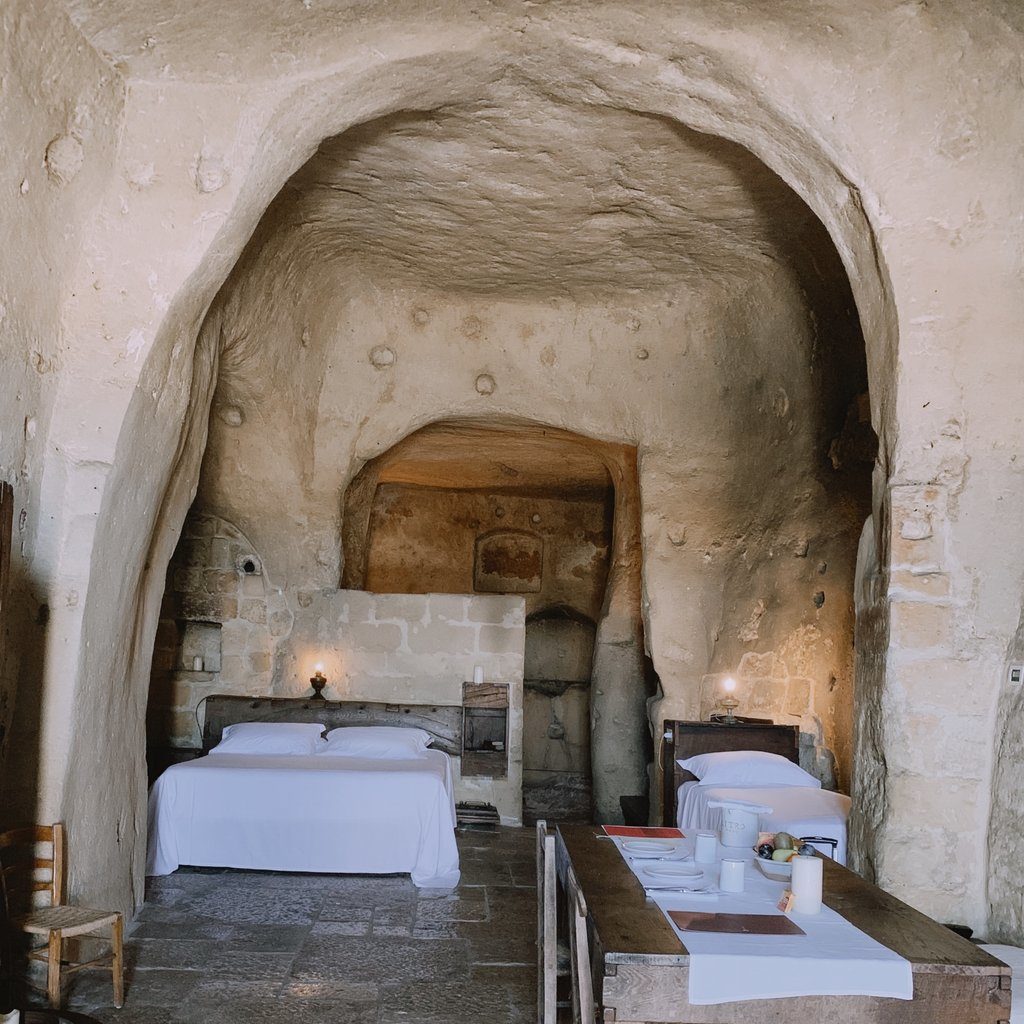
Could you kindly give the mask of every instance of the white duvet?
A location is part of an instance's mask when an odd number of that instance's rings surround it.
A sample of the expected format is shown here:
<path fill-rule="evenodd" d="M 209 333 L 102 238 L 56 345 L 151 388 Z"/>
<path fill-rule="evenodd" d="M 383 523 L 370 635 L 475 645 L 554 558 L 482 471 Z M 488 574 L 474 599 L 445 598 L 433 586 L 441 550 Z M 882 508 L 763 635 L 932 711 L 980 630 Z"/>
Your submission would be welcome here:
<path fill-rule="evenodd" d="M 456 821 L 450 762 L 446 754 L 428 749 L 424 758 L 393 760 L 331 756 L 285 756 L 213 754 L 171 767 L 155 783 L 150 793 L 147 875 L 165 875 L 183 865 L 330 873 L 409 873 L 417 887 L 454 887 L 459 881 L 459 862 L 454 833 Z"/>
<path fill-rule="evenodd" d="M 772 814 L 760 815 L 760 828 L 764 831 L 786 831 L 798 837 L 814 836 L 835 838 L 837 843 L 835 859 L 842 864 L 846 864 L 847 824 L 851 802 L 848 796 L 826 790 L 796 786 L 752 787 L 733 787 L 704 786 L 690 780 L 680 785 L 677 796 L 677 824 L 684 833 L 696 830 L 720 830 L 722 821 L 722 809 L 707 806 L 712 800 L 732 800 L 772 807 Z"/>

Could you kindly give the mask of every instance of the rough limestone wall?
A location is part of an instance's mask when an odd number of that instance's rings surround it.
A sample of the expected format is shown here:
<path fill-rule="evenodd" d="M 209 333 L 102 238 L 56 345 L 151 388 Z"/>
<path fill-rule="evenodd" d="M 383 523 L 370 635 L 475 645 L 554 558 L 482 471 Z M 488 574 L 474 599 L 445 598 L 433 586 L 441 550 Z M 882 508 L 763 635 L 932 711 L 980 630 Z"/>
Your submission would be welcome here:
<path fill-rule="evenodd" d="M 988 896 L 991 916 L 988 932 L 991 941 L 1019 944 L 1024 931 L 1024 901 L 1021 896 L 1020 863 L 1018 853 L 1024 821 L 1024 697 L 1024 689 L 1018 686 L 1007 686 L 1002 697 L 998 715 L 995 754 L 996 758 L 990 823 Z M 1024 612 L 1008 651 L 1008 666 L 1020 666 L 1024 661 Z"/>
<path fill-rule="evenodd" d="M 716 709 L 725 675 L 734 676 L 741 705 L 737 712 L 801 726 L 801 763 L 826 786 L 848 792 L 852 781 L 854 609 L 852 586 L 857 537 L 869 511 L 869 487 L 867 470 L 845 475 L 824 469 L 819 479 L 795 494 L 794 507 L 780 523 L 754 515 L 751 522 L 731 536 L 719 533 L 706 553 L 729 564 L 729 578 L 724 590 L 723 626 L 718 630 L 711 671 L 701 679 L 701 711 L 705 716 Z"/>
<path fill-rule="evenodd" d="M 83 40 L 58 3 L 13 1 L 0 13 L 0 138 L 4 139 L 0 214 L 5 240 L 0 255 L 0 475 L 15 487 L 15 509 L 9 610 L 4 664 L 0 664 L 0 764 L 8 754 L 10 728 L 15 714 L 11 765 L 23 768 L 14 776 L 5 772 L 0 797 L 4 821 L 33 819 L 39 783 L 35 762 L 46 652 L 61 641 L 48 627 L 52 606 L 76 606 L 83 596 L 74 586 L 52 587 L 46 549 L 47 516 L 42 491 L 43 463 L 55 388 L 65 368 L 64 349 L 68 342 L 62 311 L 77 261 L 85 226 L 94 213 L 98 193 L 112 170 L 112 158 L 123 102 L 121 77 Z M 66 742 L 70 724 L 65 722 L 60 734 Z"/>
<path fill-rule="evenodd" d="M 642 575 L 638 473 L 634 452 L 627 447 L 609 467 L 615 491 L 615 511 L 608 577 L 595 638 L 590 698 L 590 729 L 592 768 L 592 806 L 596 821 L 621 822 L 625 819 L 621 797 L 649 797 L 650 783 L 647 769 L 652 748 L 646 701 L 648 694 L 644 668 L 644 639 L 641 609 Z"/>
<path fill-rule="evenodd" d="M 202 744 L 195 712 L 202 699 L 214 693 L 271 694 L 275 641 L 291 632 L 293 617 L 282 594 L 269 578 L 258 552 L 234 526 L 216 517 L 193 513 L 186 519 L 181 540 L 169 565 L 163 606 L 154 649 L 152 679 L 147 710 L 148 743 L 157 747 L 197 747 Z M 188 631 L 191 623 L 207 627 L 197 636 Z M 195 668 L 194 657 L 204 659 L 201 668 Z"/>
<path fill-rule="evenodd" d="M 495 805 L 507 825 L 522 823 L 523 667 L 525 632 L 525 608 L 522 596 L 428 594 L 370 594 L 363 591 L 325 589 L 307 594 L 306 615 L 296 620 L 294 631 L 276 645 L 273 694 L 297 697 L 307 692 L 314 665 L 322 660 L 329 683 L 324 695 L 334 699 L 461 705 L 463 681 L 472 680 L 474 665 L 483 666 L 485 681 L 509 683 L 508 775 L 505 779 L 463 778 L 455 763 L 457 799 L 484 800 Z"/>
<path fill-rule="evenodd" d="M 505 303 L 383 288 L 349 273 L 345 289 L 313 272 L 280 278 L 274 267 L 297 265 L 294 236 L 284 235 L 249 260 L 224 295 L 223 331 L 228 340 L 200 491 L 200 503 L 239 523 L 284 579 L 330 573 L 340 553 L 337 495 L 364 458 L 384 451 L 412 429 L 441 416 L 516 416 L 642 443 L 644 517 L 657 513 L 670 556 L 664 577 L 648 557 L 647 613 L 652 628 L 690 606 L 683 588 L 707 586 L 719 563 L 724 577 L 740 572 L 736 586 L 745 591 L 776 563 L 775 549 L 822 537 L 799 588 L 784 579 L 763 586 L 777 606 L 757 635 L 768 652 L 784 645 L 807 614 L 824 651 L 812 665 L 794 661 L 794 674 L 825 691 L 817 697 L 821 723 L 807 716 L 808 734 L 824 750 L 838 733 L 827 711 L 831 676 L 847 684 L 838 697 L 849 701 L 850 599 L 858 521 L 843 475 L 819 469 L 847 407 L 842 401 L 823 426 L 815 375 L 808 368 L 814 332 L 791 281 L 781 274 L 762 290 L 749 289 L 750 310 L 715 304 L 703 310 L 691 296 L 659 299 L 628 312 L 602 305 Z M 639 561 L 633 561 L 622 597 L 609 604 L 619 624 L 600 639 L 594 665 L 611 695 L 626 677 L 641 682 Z M 690 718 L 699 712 L 699 681 L 715 668 L 713 643 L 698 663 L 677 665 L 673 654 L 680 642 L 693 643 L 709 628 L 704 623 L 674 630 L 670 643 L 649 645 L 667 697 L 694 694 Z M 595 687 L 595 734 L 618 761 L 626 735 L 641 743 L 651 726 L 609 709 L 602 734 L 600 685 Z M 738 601 L 717 611 L 711 630 L 737 635 L 749 621 L 750 609 Z M 600 813 L 617 816 L 619 795 L 643 792 L 646 784 L 633 778 L 610 780 Z M 830 560 L 832 602 L 822 615 L 814 606 L 821 560 Z M 745 439 L 752 420 L 768 441 L 768 454 Z M 700 550 L 689 571 L 679 572 L 679 554 Z M 676 390 L 684 379 L 695 397 L 679 404 Z M 665 493 L 664 479 L 681 479 L 678 491 Z M 694 535 L 690 547 L 665 538 L 687 534 Z M 311 451 L 303 436 L 313 429 L 319 442 Z M 719 331 L 731 338 L 724 350 L 716 340 Z M 622 706 L 642 707 L 644 693 Z M 483 373 L 495 387 L 477 388 Z M 734 539 L 750 533 L 745 549 Z M 792 494 L 809 494 L 795 505 Z M 628 673 L 618 660 L 630 657 Z"/>
<path fill-rule="evenodd" d="M 857 762 L 851 794 L 859 811 L 849 820 L 850 866 L 871 881 L 877 877 L 875 860 L 876 838 L 884 820 L 886 804 L 886 748 L 885 725 L 890 709 L 886 703 L 885 676 L 889 621 L 887 601 L 888 561 L 888 534 L 877 525 L 887 521 L 887 509 L 876 509 L 865 522 L 858 547 L 854 598 L 856 617 L 855 637 L 854 740 Z"/>
<path fill-rule="evenodd" d="M 585 498 L 576 500 L 553 497 L 438 490 L 387 484 L 378 489 L 368 537 L 366 590 L 390 593 L 474 593 L 475 541 L 493 530 L 520 530 L 542 539 L 543 549 L 538 589 L 524 594 L 527 615 L 554 605 L 566 605 L 595 620 L 600 610 L 604 592 L 610 538 L 605 500 Z"/>
<path fill-rule="evenodd" d="M 1020 619 L 1024 541 L 1017 513 L 1024 498 L 1024 420 L 1017 404 L 1003 401 L 1003 382 L 1022 379 L 1024 355 L 1018 336 L 1024 317 L 1024 295 L 1010 283 L 1023 273 L 1019 233 L 1024 200 L 1015 175 L 990 176 L 986 170 L 1017 163 L 1024 116 L 1018 86 L 1005 77 L 1018 65 L 1023 26 L 1019 10 L 992 6 L 961 22 L 960 11 L 909 10 L 902 31 L 943 29 L 935 35 L 931 64 L 919 71 L 915 120 L 920 129 L 900 175 L 892 175 L 892 147 L 902 145 L 897 125 L 875 123 L 875 145 L 864 155 L 864 176 L 876 185 L 881 244 L 892 275 L 901 338 L 897 376 L 872 388 L 873 401 L 884 388 L 896 399 L 897 424 L 882 462 L 888 479 L 875 493 L 877 550 L 892 559 L 881 599 L 889 619 L 882 699 L 873 711 L 885 725 L 875 734 L 886 771 L 883 807 L 859 805 L 878 821 L 860 855 L 874 863 L 879 883 L 930 915 L 985 930 L 989 910 L 986 883 L 990 863 L 1005 877 L 1024 874 L 1024 843 L 996 804 L 990 821 L 992 771 L 1019 779 L 1021 770 L 1012 753 L 997 761 L 1000 710 L 1007 706 L 1006 660 Z M 984 68 L 985 86 L 947 75 L 952 66 Z M 855 120 L 866 129 L 866 107 Z"/>
<path fill-rule="evenodd" d="M 812 325 L 793 321 L 791 307 L 753 291 L 734 331 L 747 341 L 720 353 L 710 345 L 691 345 L 685 360 L 699 395 L 730 381 L 722 401 L 701 412 L 707 428 L 665 435 L 645 449 L 639 477 L 644 509 L 644 600 L 652 634 L 647 639 L 665 694 L 653 710 L 658 727 L 664 718 L 696 719 L 714 712 L 725 675 L 738 680 L 739 712 L 800 725 L 803 764 L 827 784 L 849 789 L 852 772 L 853 582 L 857 538 L 869 508 L 868 468 L 854 456 L 837 468 L 827 454 L 844 434 L 837 408 L 827 417 L 829 382 L 814 354 L 816 342 Z M 706 382 L 699 374 L 702 359 L 707 359 Z"/>

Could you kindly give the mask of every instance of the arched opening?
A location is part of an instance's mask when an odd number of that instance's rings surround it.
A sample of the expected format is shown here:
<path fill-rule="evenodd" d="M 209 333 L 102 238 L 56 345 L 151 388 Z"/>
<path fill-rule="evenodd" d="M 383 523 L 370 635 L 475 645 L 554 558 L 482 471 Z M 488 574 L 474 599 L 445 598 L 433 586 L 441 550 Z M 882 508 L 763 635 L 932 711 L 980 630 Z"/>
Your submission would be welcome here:
<path fill-rule="evenodd" d="M 260 293 L 269 271 L 256 257 L 272 241 L 281 272 L 278 283 L 287 284 L 299 300 L 292 311 L 303 306 L 321 284 L 296 269 L 301 263 L 285 259 L 288 246 L 299 247 L 302 234 L 299 223 L 292 234 L 269 230 L 274 222 L 284 228 L 280 206 L 273 207 L 207 319 L 201 335 L 189 416 L 182 431 L 176 471 L 169 485 L 148 563 L 157 575 L 145 592 L 135 591 L 139 633 L 114 670 L 127 678 L 146 675 L 148 648 L 157 621 L 155 595 L 160 595 L 162 576 L 198 472 L 198 459 L 205 433 L 205 412 L 219 353 L 225 371 L 221 374 L 215 417 L 211 420 L 211 439 L 200 488 L 200 501 L 210 510 L 232 513 L 224 516 L 251 541 L 283 591 L 295 587 L 295 603 L 301 590 L 308 593 L 339 578 L 340 547 L 324 542 L 325 534 L 338 529 L 337 495 L 363 462 L 436 414 L 423 403 L 406 401 L 410 385 L 403 365 L 420 377 L 415 383 L 421 392 L 424 381 L 430 380 L 430 364 L 437 365 L 439 356 L 424 358 L 423 352 L 398 348 L 390 331 L 365 330 L 377 315 L 386 312 L 390 323 L 405 325 L 401 331 L 417 331 L 430 336 L 437 327 L 471 340 L 481 323 L 486 333 L 526 300 L 537 301 L 525 323 L 516 322 L 524 363 L 507 358 L 512 349 L 491 337 L 476 358 L 447 364 L 459 387 L 459 393 L 444 394 L 453 414 L 478 413 L 483 399 L 503 414 L 537 418 L 537 405 L 542 402 L 557 413 L 556 422 L 593 435 L 634 441 L 642 451 L 642 464 L 657 477 L 658 463 L 679 462 L 679 454 L 666 449 L 659 427 L 676 425 L 670 421 L 677 410 L 671 399 L 671 389 L 679 389 L 680 379 L 672 380 L 665 367 L 672 364 L 671 354 L 658 348 L 658 330 L 662 337 L 686 335 L 691 352 L 700 357 L 687 367 L 687 386 L 698 395 L 692 411 L 713 416 L 707 437 L 726 442 L 743 432 L 746 410 L 766 408 L 763 402 L 750 405 L 749 381 L 742 388 L 734 388 L 737 403 L 713 409 L 709 396 L 725 394 L 717 375 L 736 368 L 744 353 L 718 349 L 718 371 L 707 317 L 696 315 L 692 291 L 685 301 L 669 288 L 649 304 L 639 277 L 647 277 L 641 260 L 630 260 L 628 250 L 618 246 L 619 261 L 610 261 L 608 273 L 615 279 L 614 302 L 589 301 L 600 293 L 599 277 L 588 264 L 577 288 L 571 275 L 551 278 L 554 293 L 545 294 L 543 275 L 532 271 L 524 275 L 528 288 L 498 298 L 489 283 L 479 292 L 467 286 L 442 314 L 438 305 L 427 301 L 432 283 L 406 276 L 404 294 L 388 293 L 377 284 L 382 279 L 375 273 L 362 295 L 356 293 L 367 281 L 358 280 L 351 266 L 345 266 L 345 286 L 317 294 L 321 319 L 315 325 L 281 320 L 284 303 L 264 307 L 263 332 L 248 332 L 242 322 L 257 306 L 247 300 Z M 699 614 L 701 622 L 692 622 L 682 645 L 671 638 L 682 606 L 659 599 L 660 582 L 650 583 L 675 572 L 664 552 L 688 548 L 674 524 L 665 524 L 645 555 L 645 609 L 657 622 L 647 631 L 653 659 L 664 686 L 667 675 L 672 677 L 671 692 L 666 687 L 666 707 L 671 713 L 697 714 L 697 677 L 708 664 L 716 632 L 715 619 L 721 609 L 706 594 L 720 589 L 720 563 L 715 564 L 710 580 L 685 585 L 694 599 L 685 605 L 686 614 Z M 277 526 L 286 530 L 279 543 L 267 543 L 268 526 L 256 524 L 256 509 L 246 507 L 253 492 L 232 474 L 219 475 L 220 466 L 252 466 L 277 454 L 279 467 L 288 467 L 273 479 L 251 483 L 259 491 L 259 505 L 271 508 Z M 853 267 L 868 267 L 871 236 L 856 204 L 827 211 L 829 222 L 840 233 L 844 257 Z M 281 384 L 280 397 L 287 400 L 289 417 L 314 439 L 312 450 L 288 448 L 294 439 L 289 429 L 282 429 L 273 403 L 259 389 L 250 388 L 253 378 Z M 549 352 L 550 342 L 544 337 L 544 331 L 563 339 L 571 328 L 579 337 L 587 333 L 598 348 L 616 347 L 622 358 L 603 366 L 590 357 L 585 344 L 570 358 L 569 346 Z M 729 251 L 729 258 L 716 266 L 716 272 L 730 268 L 764 269 L 764 265 L 794 267 L 775 253 L 763 260 L 756 254 L 766 242 L 759 234 L 751 246 Z M 750 307 L 748 322 L 726 322 L 722 316 L 723 335 L 749 337 L 766 323 L 757 304 L 778 283 L 761 279 L 763 291 L 746 287 L 746 294 L 757 299 Z M 692 284 L 702 281 L 701 295 L 716 300 L 716 307 L 733 314 L 737 308 L 735 297 L 712 273 L 706 277 L 699 262 L 690 265 Z M 645 386 L 664 386 L 656 401 L 638 401 L 618 388 L 627 369 L 646 371 Z M 679 554 L 684 562 L 696 551 L 699 562 L 709 553 L 713 564 L 721 551 L 721 538 L 701 537 L 702 529 L 691 529 L 690 540 L 698 543 Z M 183 364 L 192 367 L 187 324 L 181 330 L 181 345 L 171 359 L 172 338 L 159 356 L 178 374 Z M 388 390 L 393 377 L 388 413 L 363 422 L 362 396 L 377 404 Z M 876 327 L 884 317 L 886 295 L 883 282 L 871 293 L 869 314 Z M 778 403 L 780 423 L 770 420 L 765 445 L 775 443 L 777 433 L 789 432 L 786 400 Z M 562 394 L 567 380 L 577 387 L 584 382 L 594 398 L 581 402 L 577 393 L 572 396 L 572 408 L 561 408 Z M 338 305 L 344 306 L 350 326 L 330 336 L 318 334 L 317 328 L 332 318 L 339 325 Z M 754 148 L 773 153 L 763 129 L 735 129 L 734 135 L 759 142 Z M 742 480 L 759 460 L 748 451 L 740 454 L 732 480 Z M 763 218 L 755 215 L 746 227 L 787 223 L 787 217 L 762 207 Z M 593 228 L 622 233 L 624 222 L 615 214 L 594 219 Z M 329 246 L 320 251 L 315 265 L 324 273 L 339 266 L 323 256 L 347 250 Z M 692 516 L 700 521 L 706 511 L 700 506 L 709 493 L 701 484 L 691 505 Z M 648 493 L 669 494 L 679 482 L 651 479 Z M 829 412 L 816 421 L 812 434 L 824 438 L 835 415 Z M 291 348 L 258 349 L 268 333 L 280 340 L 290 339 Z M 809 176 L 830 173 L 818 157 L 808 156 Z M 340 376 L 351 376 L 349 399 L 341 400 L 337 386 Z M 759 194 L 745 182 L 729 193 L 734 198 Z M 665 247 L 672 259 L 681 259 L 678 269 L 688 266 L 683 251 Z M 736 238 L 731 229 L 714 226 L 711 237 Z M 309 222 L 308 240 L 315 242 L 323 221 Z M 669 160 L 659 177 L 678 176 L 678 166 Z M 615 267 L 640 267 L 640 276 L 616 274 Z M 293 566 L 305 562 L 309 569 L 301 584 Z M 122 488 L 116 501 L 127 506 L 135 499 Z M 587 310 L 581 318 L 572 307 L 585 296 Z M 514 262 L 524 266 L 530 255 L 511 251 Z M 350 346 L 345 359 L 326 343 Z M 670 97 L 660 98 L 656 106 L 667 113 L 671 107 Z M 601 248 L 585 232 L 579 236 L 592 250 Z M 809 402 L 801 410 L 817 417 L 819 409 Z M 791 278 L 788 296 L 804 288 Z M 318 510 L 311 518 L 305 504 L 312 499 Z M 713 121 L 689 111 L 695 124 Z M 834 343 L 844 332 L 829 332 L 826 340 Z M 554 370 L 553 380 L 538 379 L 538 374 Z M 377 344 L 363 348 L 363 341 L 372 334 Z M 796 259 L 802 246 L 790 235 Z M 145 397 L 135 415 L 146 417 Z M 790 367 L 779 364 L 778 375 L 786 376 Z M 819 514 L 820 506 L 805 506 L 810 514 Z M 328 191 L 341 196 L 344 189 L 328 186 Z M 492 305 L 481 316 L 480 301 Z M 248 422 L 251 429 L 230 437 Z M 858 289 L 870 288 L 858 275 Z M 168 454 L 167 471 L 170 474 L 174 458 Z M 375 254 L 363 251 L 369 266 Z M 262 436 L 251 430 L 257 423 L 262 427 Z M 816 367 L 836 366 L 821 359 Z M 787 395 L 789 410 L 798 405 Z M 508 283 L 489 274 L 487 280 Z M 778 334 L 789 331 L 780 322 Z M 453 358 L 442 350 L 441 360 Z M 264 552 L 274 550 L 273 561 Z M 281 201 L 290 199 L 288 189 Z"/>
<path fill-rule="evenodd" d="M 344 566 L 341 586 L 387 593 L 522 593 L 526 614 L 523 677 L 523 807 L 525 820 L 559 816 L 590 820 L 598 807 L 603 818 L 622 816 L 622 799 L 645 799 L 651 746 L 645 706 L 649 696 L 642 658 L 642 627 L 635 551 L 622 548 L 639 536 L 634 449 L 546 427 L 512 421 L 465 420 L 431 424 L 407 437 L 362 468 L 346 491 L 343 514 Z M 635 639 L 633 664 L 622 664 L 617 646 L 614 672 L 608 669 L 610 650 L 598 628 L 613 604 L 632 602 L 628 616 Z M 610 759 L 607 744 L 591 746 L 591 716 L 599 720 L 611 700 L 634 726 L 628 735 L 617 729 L 616 756 Z M 633 596 L 625 599 L 609 593 L 609 577 Z M 611 566 L 626 563 L 633 569 L 610 576 Z"/>
<path fill-rule="evenodd" d="M 722 675 L 737 674 L 746 712 L 801 724 L 807 764 L 828 784 L 850 784 L 853 741 L 853 582 L 856 541 L 868 512 L 869 474 L 874 457 L 861 326 L 839 256 L 819 221 L 783 182 L 742 147 L 649 115 L 548 103 L 499 87 L 485 101 L 377 119 L 325 142 L 274 201 L 207 319 L 202 335 L 219 347 L 219 375 L 191 530 L 212 516 L 226 524 L 201 568 L 202 605 L 220 601 L 227 665 L 214 682 L 236 692 L 300 692 L 306 682 L 296 638 L 309 638 L 316 593 L 332 587 L 390 593 L 524 593 L 528 616 L 550 602 L 565 602 L 598 623 L 590 707 L 594 813 L 605 821 L 622 816 L 622 801 L 647 795 L 651 737 L 641 588 L 665 713 L 706 718 Z M 568 580 L 589 594 L 547 587 L 546 550 L 556 553 L 539 497 L 600 488 L 617 495 L 607 579 L 595 590 L 590 569 L 567 563 Z M 267 568 L 273 593 L 262 595 L 237 567 L 236 535 Z M 644 458 L 637 481 L 636 457 L 600 455 L 582 435 L 635 440 Z M 171 707 L 193 708 L 202 688 L 192 681 Z M 544 140 L 524 121 L 526 108 L 546 113 Z M 514 428 L 518 419 L 552 422 L 552 428 Z M 441 410 L 452 422 L 415 430 Z M 675 639 L 657 644 L 658 621 Z M 180 670 L 191 649 L 180 634 Z"/>
<path fill-rule="evenodd" d="M 591 694 L 596 628 L 594 621 L 570 607 L 555 606 L 542 609 L 527 618 L 524 676 L 524 819 L 591 820 L 593 770 L 590 739 Z"/>

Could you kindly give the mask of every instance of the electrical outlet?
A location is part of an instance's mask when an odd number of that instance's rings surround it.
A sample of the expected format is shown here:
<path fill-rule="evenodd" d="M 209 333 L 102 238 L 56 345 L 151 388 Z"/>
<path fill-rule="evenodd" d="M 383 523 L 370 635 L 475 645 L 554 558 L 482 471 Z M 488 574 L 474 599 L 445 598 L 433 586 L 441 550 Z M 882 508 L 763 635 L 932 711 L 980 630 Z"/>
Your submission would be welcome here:
<path fill-rule="evenodd" d="M 1020 685 L 1024 680 L 1024 666 L 1018 665 L 1012 665 L 1009 669 L 1009 680 L 1011 684 Z"/>

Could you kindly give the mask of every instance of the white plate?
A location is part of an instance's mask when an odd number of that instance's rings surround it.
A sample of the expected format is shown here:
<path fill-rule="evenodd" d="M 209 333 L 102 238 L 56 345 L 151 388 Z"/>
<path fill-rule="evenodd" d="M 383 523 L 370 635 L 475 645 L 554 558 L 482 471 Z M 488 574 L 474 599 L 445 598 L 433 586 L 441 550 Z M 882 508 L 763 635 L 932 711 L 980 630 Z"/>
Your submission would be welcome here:
<path fill-rule="evenodd" d="M 792 866 L 791 862 L 774 861 L 758 857 L 754 859 L 763 874 L 770 879 L 777 881 L 787 881 L 791 879 L 792 875 Z"/>
<path fill-rule="evenodd" d="M 622 848 L 627 851 L 633 853 L 665 854 L 675 852 L 677 846 L 675 841 L 652 839 L 636 839 L 634 840 L 625 840 L 622 844 Z"/>
<path fill-rule="evenodd" d="M 654 877 L 668 879 L 693 879 L 702 875 L 703 871 L 695 866 L 670 863 L 661 863 L 644 866 L 642 870 L 644 874 Z"/>

